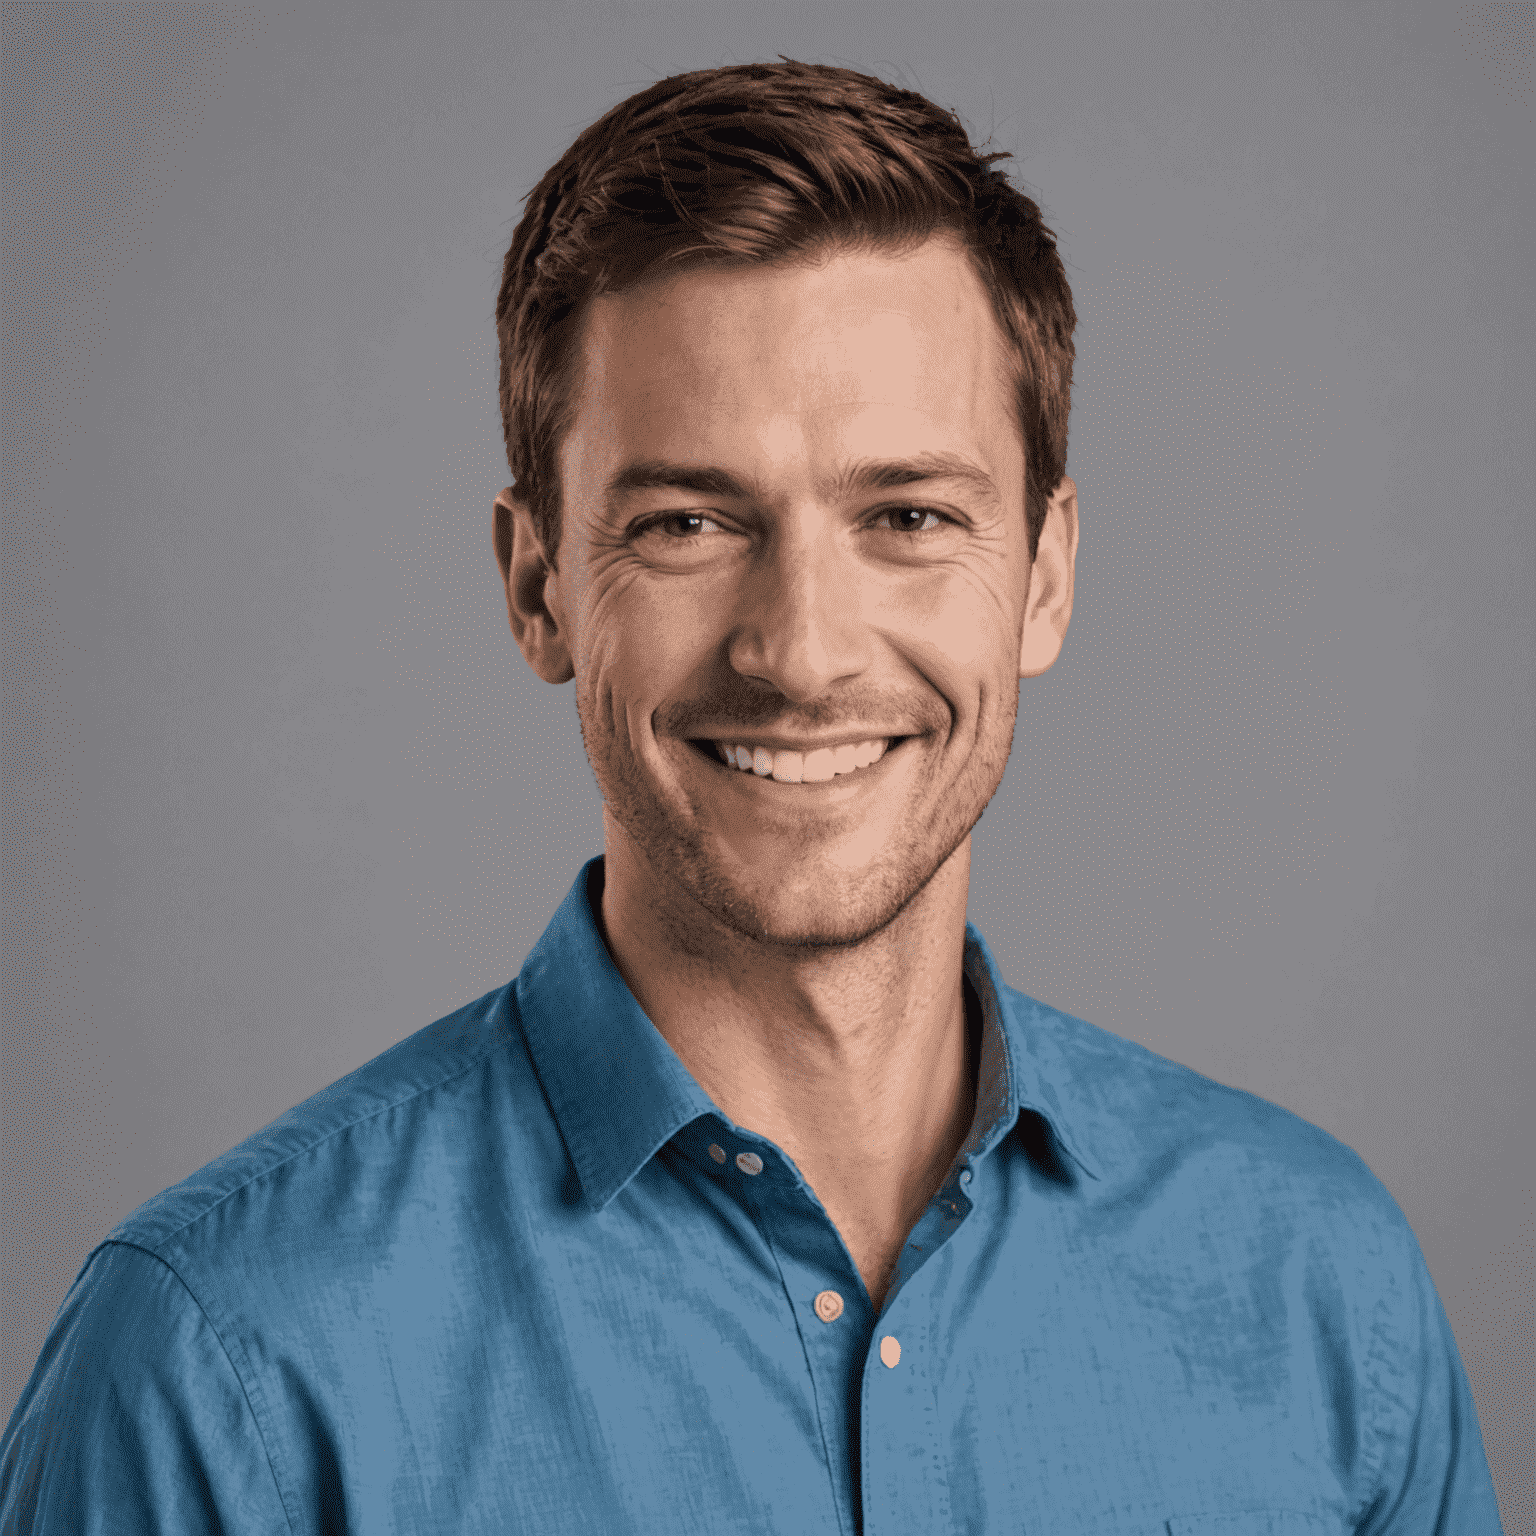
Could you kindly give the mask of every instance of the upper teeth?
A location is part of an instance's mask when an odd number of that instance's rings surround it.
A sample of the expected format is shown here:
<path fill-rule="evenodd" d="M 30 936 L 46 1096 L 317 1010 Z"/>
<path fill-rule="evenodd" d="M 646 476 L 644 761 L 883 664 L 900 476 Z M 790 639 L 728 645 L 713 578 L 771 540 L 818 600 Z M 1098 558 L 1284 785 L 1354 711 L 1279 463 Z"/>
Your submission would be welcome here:
<path fill-rule="evenodd" d="M 755 747 L 716 742 L 715 748 L 725 762 L 743 771 L 750 771 L 762 777 L 771 777 L 780 782 L 794 783 L 827 781 L 835 776 L 849 774 L 878 760 L 886 752 L 888 740 L 880 739 L 804 753 L 787 749 L 774 752 L 762 746 Z"/>

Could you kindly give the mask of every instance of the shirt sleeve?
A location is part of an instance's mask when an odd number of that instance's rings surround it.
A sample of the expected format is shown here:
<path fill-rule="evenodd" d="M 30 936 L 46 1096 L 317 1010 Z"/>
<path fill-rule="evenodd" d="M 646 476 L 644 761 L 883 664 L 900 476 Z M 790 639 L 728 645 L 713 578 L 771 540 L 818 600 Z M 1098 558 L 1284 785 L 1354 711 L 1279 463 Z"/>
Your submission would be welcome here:
<path fill-rule="evenodd" d="M 1376 1339 L 1377 1448 L 1380 1456 L 1379 1491 L 1358 1528 L 1359 1536 L 1503 1536 L 1499 1511 L 1469 1385 L 1447 1317 L 1416 1242 L 1405 1229 L 1407 1251 L 1402 1258 L 1399 1315 L 1388 1324 L 1383 1309 Z"/>
<path fill-rule="evenodd" d="M 110 1241 L 95 1251 L 68 1293 L 0 1443 L 0 1532 L 52 1536 L 115 1536 L 290 1533 L 290 1527 L 251 1403 L 215 1329 L 173 1268 L 143 1249 Z"/>

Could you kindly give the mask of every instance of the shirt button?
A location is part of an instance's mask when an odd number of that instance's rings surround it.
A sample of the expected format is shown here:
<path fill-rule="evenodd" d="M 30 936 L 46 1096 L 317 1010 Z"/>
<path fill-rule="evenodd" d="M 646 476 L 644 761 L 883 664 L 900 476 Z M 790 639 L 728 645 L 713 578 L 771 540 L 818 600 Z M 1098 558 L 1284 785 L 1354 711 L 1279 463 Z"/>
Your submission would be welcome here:
<path fill-rule="evenodd" d="M 752 1152 L 741 1152 L 736 1159 L 736 1165 L 745 1174 L 752 1176 L 760 1174 L 764 1166 L 762 1159 L 756 1154 Z"/>
<path fill-rule="evenodd" d="M 711 1143 L 708 1148 L 708 1152 L 711 1158 L 718 1164 L 722 1164 L 726 1161 L 727 1155 L 724 1149 L 717 1144 Z"/>
<path fill-rule="evenodd" d="M 899 1363 L 901 1356 L 901 1347 L 898 1339 L 893 1336 L 886 1336 L 881 1339 L 879 1352 L 882 1363 L 888 1368 L 895 1368 Z"/>
<path fill-rule="evenodd" d="M 970 1169 L 964 1169 L 960 1175 L 960 1180 L 962 1184 L 968 1184 L 972 1178 L 972 1173 Z"/>
<path fill-rule="evenodd" d="M 826 1323 L 831 1323 L 840 1317 L 844 1309 L 844 1301 L 835 1290 L 824 1290 L 815 1297 L 814 1309 L 821 1320 Z"/>

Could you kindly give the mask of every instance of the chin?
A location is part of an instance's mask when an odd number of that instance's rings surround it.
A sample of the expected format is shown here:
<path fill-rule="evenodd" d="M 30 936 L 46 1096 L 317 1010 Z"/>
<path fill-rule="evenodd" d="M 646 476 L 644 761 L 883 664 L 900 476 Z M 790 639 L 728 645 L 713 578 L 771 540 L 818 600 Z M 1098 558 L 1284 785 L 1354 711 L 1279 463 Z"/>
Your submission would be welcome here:
<path fill-rule="evenodd" d="M 803 852 L 794 861 L 792 874 L 785 878 L 782 871 L 752 874 L 728 850 L 712 848 L 707 840 L 671 836 L 647 837 L 645 828 L 626 828 L 658 875 L 686 895 L 721 927 L 752 943 L 794 950 L 848 948 L 863 943 L 881 932 L 918 897 L 969 831 L 961 829 L 952 841 L 927 848 L 904 842 L 856 873 L 838 867 L 834 861 Z"/>
<path fill-rule="evenodd" d="M 692 883 L 696 899 L 720 921 L 756 943 L 793 948 L 846 948 L 865 942 L 890 924 L 930 879 L 933 871 L 914 877 L 904 871 L 876 867 L 855 881 L 807 877 L 789 888 L 732 880 L 713 870 L 698 870 Z"/>

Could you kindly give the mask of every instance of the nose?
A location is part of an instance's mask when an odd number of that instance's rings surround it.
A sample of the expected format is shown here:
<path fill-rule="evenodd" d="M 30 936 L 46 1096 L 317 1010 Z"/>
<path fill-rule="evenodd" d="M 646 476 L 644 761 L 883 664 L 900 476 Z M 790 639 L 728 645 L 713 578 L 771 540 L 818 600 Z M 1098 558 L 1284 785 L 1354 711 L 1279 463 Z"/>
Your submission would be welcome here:
<path fill-rule="evenodd" d="M 856 556 L 841 545 L 831 521 L 814 513 L 784 520 L 742 585 L 738 618 L 729 645 L 729 662 L 739 674 L 766 682 L 795 704 L 809 702 L 838 681 L 861 673 L 869 663 L 869 636 L 860 619 L 860 590 Z"/>

